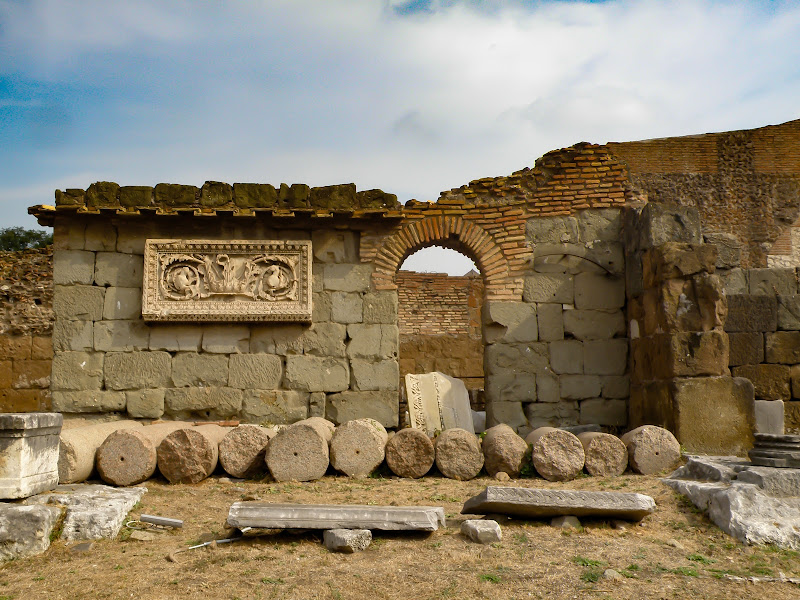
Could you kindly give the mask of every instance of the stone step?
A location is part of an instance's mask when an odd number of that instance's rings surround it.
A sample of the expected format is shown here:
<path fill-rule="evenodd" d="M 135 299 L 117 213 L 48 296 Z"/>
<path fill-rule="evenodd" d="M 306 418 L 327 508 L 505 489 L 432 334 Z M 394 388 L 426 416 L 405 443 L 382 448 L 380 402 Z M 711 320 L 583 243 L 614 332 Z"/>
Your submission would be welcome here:
<path fill-rule="evenodd" d="M 655 501 L 651 497 L 636 493 L 553 490 L 488 486 L 484 491 L 466 501 L 461 512 L 465 514 L 491 514 L 496 513 L 529 518 L 544 518 L 563 515 L 570 515 L 578 517 L 594 517 L 639 520 L 655 511 Z"/>
<path fill-rule="evenodd" d="M 232 527 L 240 529 L 247 527 L 270 529 L 348 529 L 433 531 L 446 524 L 443 507 L 414 506 L 410 507 L 352 505 L 313 505 L 243 501 L 234 503 L 230 508 L 227 523 Z"/>

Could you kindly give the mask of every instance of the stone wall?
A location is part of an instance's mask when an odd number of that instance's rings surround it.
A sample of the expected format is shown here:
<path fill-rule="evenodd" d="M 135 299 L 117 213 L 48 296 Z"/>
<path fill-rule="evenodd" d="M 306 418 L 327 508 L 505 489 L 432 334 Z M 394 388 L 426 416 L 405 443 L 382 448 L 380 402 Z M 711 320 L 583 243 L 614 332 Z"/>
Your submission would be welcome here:
<path fill-rule="evenodd" d="M 0 304 L 2 311 L 0 318 L 0 412 L 25 412 L 50 410 L 50 367 L 52 356 L 51 336 L 53 315 L 52 310 L 52 248 L 15 252 L 0 252 Z"/>

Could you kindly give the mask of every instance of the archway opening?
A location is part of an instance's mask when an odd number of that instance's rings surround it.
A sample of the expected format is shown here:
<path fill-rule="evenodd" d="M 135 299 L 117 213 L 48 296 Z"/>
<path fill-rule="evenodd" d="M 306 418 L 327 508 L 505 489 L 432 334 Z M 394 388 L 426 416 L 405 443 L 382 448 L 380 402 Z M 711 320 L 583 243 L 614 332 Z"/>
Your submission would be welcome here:
<path fill-rule="evenodd" d="M 438 371 L 463 381 L 469 393 L 472 410 L 485 410 L 483 359 L 483 344 L 481 310 L 485 295 L 483 278 L 474 262 L 465 253 L 449 248 L 430 245 L 411 253 L 402 263 L 395 277 L 398 293 L 399 359 L 400 375 L 400 421 L 404 422 L 407 408 L 404 379 L 406 374 Z"/>

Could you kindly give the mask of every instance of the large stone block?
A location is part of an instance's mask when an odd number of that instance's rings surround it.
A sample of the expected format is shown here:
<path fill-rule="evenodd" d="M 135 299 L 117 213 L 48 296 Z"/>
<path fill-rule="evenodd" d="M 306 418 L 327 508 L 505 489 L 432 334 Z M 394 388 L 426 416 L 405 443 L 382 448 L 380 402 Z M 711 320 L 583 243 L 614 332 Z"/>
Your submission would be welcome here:
<path fill-rule="evenodd" d="M 125 394 L 127 411 L 129 416 L 133 418 L 142 418 L 159 419 L 164 414 L 165 406 L 165 390 L 161 389 L 150 389 L 144 390 L 127 391 Z"/>
<path fill-rule="evenodd" d="M 363 320 L 363 300 L 361 294 L 357 293 L 333 292 L 331 296 L 331 320 L 338 323 L 361 323 Z"/>
<path fill-rule="evenodd" d="M 45 335 L 40 336 L 33 336 L 31 343 L 31 358 L 41 360 L 51 360 L 53 355 L 53 348 L 52 337 Z"/>
<path fill-rule="evenodd" d="M 245 353 L 249 351 L 250 345 L 250 328 L 244 325 L 215 325 L 204 327 L 203 332 L 202 347 L 203 351 L 211 353 L 229 354 L 236 353 Z"/>
<path fill-rule="evenodd" d="M 304 419 L 309 416 L 309 393 L 291 390 L 278 390 L 250 389 L 243 391 L 242 418 L 249 422 L 265 425 L 282 424 L 290 424 Z"/>
<path fill-rule="evenodd" d="M 800 365 L 795 365 L 790 368 L 791 388 L 792 394 L 792 398 L 800 398 Z"/>
<path fill-rule="evenodd" d="M 28 335 L 14 336 L 5 336 L 0 336 L 0 359 L 27 359 L 31 358 L 32 337 Z"/>
<path fill-rule="evenodd" d="M 593 273 L 577 273 L 574 280 L 575 292 L 575 307 L 579 309 L 615 309 L 623 307 L 625 303 L 625 282 L 622 278 Z"/>
<path fill-rule="evenodd" d="M 332 296 L 337 292 L 316 292 L 312 294 L 312 322 L 315 323 L 327 322 L 331 321 L 332 307 Z"/>
<path fill-rule="evenodd" d="M 527 419 L 530 425 L 533 429 L 544 426 L 550 426 L 557 427 L 569 425 L 576 425 L 579 421 L 579 410 L 577 402 L 569 401 L 564 401 L 555 403 L 530 403 L 524 405 L 524 411 Z"/>
<path fill-rule="evenodd" d="M 80 285 L 66 286 L 54 285 L 53 310 L 56 320 L 67 320 L 96 321 L 101 320 L 104 306 L 104 297 L 105 289 L 101 287 Z"/>
<path fill-rule="evenodd" d="M 56 219 L 54 224 L 53 239 L 53 245 L 54 249 L 63 250 L 81 250 L 85 249 L 85 224 L 81 222 L 77 222 L 73 219 L 66 219 L 62 217 Z"/>
<path fill-rule="evenodd" d="M 352 324 L 347 326 L 347 335 L 349 339 L 347 346 L 347 356 L 357 358 L 396 358 L 398 354 L 399 340 L 399 331 L 397 325 L 374 325 Z"/>
<path fill-rule="evenodd" d="M 630 379 L 628 375 L 622 376 L 609 376 L 601 378 L 602 392 L 602 396 L 605 398 L 612 398 L 616 399 L 623 398 L 628 398 L 630 394 Z"/>
<path fill-rule="evenodd" d="M 104 355 L 100 353 L 94 353 L 73 351 L 57 353 L 53 359 L 51 379 L 51 390 L 98 390 L 102 387 L 103 375 L 103 363 Z"/>
<path fill-rule="evenodd" d="M 251 331 L 250 346 L 250 352 L 261 352 L 285 356 L 289 354 L 303 354 L 304 336 L 309 327 L 297 324 L 289 325 L 276 325 L 254 326 Z M 315 323 L 318 327 L 321 323 Z"/>
<path fill-rule="evenodd" d="M 105 357 L 104 365 L 105 387 L 112 390 L 121 390 L 159 388 L 169 386 L 172 356 L 166 352 L 109 352 Z"/>
<path fill-rule="evenodd" d="M 52 362 L 51 360 L 17 360 L 13 362 L 11 387 L 16 389 L 25 388 L 25 389 L 34 388 L 47 389 L 50 385 L 50 377 Z"/>
<path fill-rule="evenodd" d="M 277 204 L 278 198 L 277 191 L 274 186 L 267 184 L 243 183 L 233 183 L 234 203 L 238 206 L 244 208 L 268 208 L 273 207 Z"/>
<path fill-rule="evenodd" d="M 658 284 L 669 279 L 685 279 L 699 273 L 714 273 L 716 268 L 717 248 L 712 245 L 669 242 L 646 251 L 642 255 L 643 271 L 643 278 L 645 287 L 653 287 Z"/>
<path fill-rule="evenodd" d="M 146 239 L 151 238 L 163 237 L 161 232 L 155 224 L 147 222 L 134 222 L 132 223 L 126 223 L 125 227 L 119 230 L 117 238 L 117 252 L 136 255 L 143 255 L 145 243 Z"/>
<path fill-rule="evenodd" d="M 537 399 L 537 375 L 528 373 L 513 374 L 505 373 L 500 374 L 490 374 L 485 377 L 485 391 L 487 402 L 529 402 Z"/>
<path fill-rule="evenodd" d="M 728 314 L 724 329 L 729 332 L 771 332 L 777 330 L 777 297 L 773 295 L 751 295 L 736 294 L 728 296 Z"/>
<path fill-rule="evenodd" d="M 563 308 L 561 304 L 547 303 L 541 303 L 537 305 L 538 336 L 541 341 L 554 341 L 564 339 Z"/>
<path fill-rule="evenodd" d="M 266 354 L 243 354 L 231 356 L 229 362 L 229 374 L 228 385 L 233 388 L 267 390 L 271 390 L 280 387 L 283 369 L 282 360 L 279 356 Z"/>
<path fill-rule="evenodd" d="M 731 373 L 736 377 L 741 377 L 750 380 L 755 390 L 755 397 L 759 399 L 771 400 L 788 399 L 790 395 L 791 370 L 789 366 L 776 364 L 760 364 L 756 365 L 745 365 L 734 367 Z"/>
<path fill-rule="evenodd" d="M 613 276 L 621 276 L 625 274 L 626 264 L 624 246 L 619 242 L 601 241 L 591 243 L 587 246 L 585 257 L 586 261 L 579 262 L 576 269 L 572 272 L 583 272 L 585 271 L 596 272 L 600 269 Z"/>
<path fill-rule="evenodd" d="M 154 187 L 154 197 L 156 205 L 164 205 L 170 207 L 183 207 L 195 205 L 197 200 L 199 190 L 195 186 L 178 184 L 160 183 Z"/>
<path fill-rule="evenodd" d="M 739 266 L 741 262 L 741 243 L 735 235 L 723 233 L 707 233 L 702 236 L 706 244 L 717 246 L 718 252 L 716 263 L 716 268 L 727 269 L 733 268 Z"/>
<path fill-rule="evenodd" d="M 793 331 L 800 330 L 800 295 L 778 295 L 777 317 L 779 330 L 786 330 Z"/>
<path fill-rule="evenodd" d="M 142 287 L 143 256 L 113 252 L 99 252 L 96 254 L 94 282 L 99 286 L 134 287 Z"/>
<path fill-rule="evenodd" d="M 110 287 L 106 289 L 104 301 L 103 319 L 109 320 L 118 319 L 137 319 L 141 317 L 141 306 L 142 292 L 141 288 L 132 288 Z"/>
<path fill-rule="evenodd" d="M 567 310 L 563 312 L 564 327 L 565 331 L 580 340 L 590 340 L 609 339 L 626 333 L 626 325 L 622 311 L 576 310 Z"/>
<path fill-rule="evenodd" d="M 730 347 L 729 366 L 736 366 L 750 364 L 758 364 L 764 362 L 765 351 L 764 338 L 764 334 L 759 332 L 739 332 L 737 333 L 728 333 Z"/>
<path fill-rule="evenodd" d="M 503 423 L 508 425 L 516 432 L 522 427 L 528 426 L 528 421 L 524 412 L 522 403 L 514 401 L 492 401 L 487 403 L 486 408 L 486 420 L 487 428 Z"/>
<path fill-rule="evenodd" d="M 674 279 L 663 282 L 658 288 L 646 290 L 643 296 L 645 316 L 645 332 L 649 334 L 659 331 L 675 332 L 680 331 L 706 331 L 721 327 L 725 322 L 728 312 L 725 293 L 720 279 L 716 274 L 699 273 L 686 280 Z"/>
<path fill-rule="evenodd" d="M 201 343 L 203 332 L 202 326 L 196 325 L 170 324 L 159 323 L 154 323 L 150 325 L 149 349 L 154 350 L 161 350 L 174 352 L 187 351 L 198 352 L 201 348 Z"/>
<path fill-rule="evenodd" d="M 620 241 L 622 236 L 622 229 L 621 210 L 617 208 L 602 208 L 598 209 L 587 209 L 577 213 L 577 217 L 580 239 L 585 242 L 600 241 Z"/>
<path fill-rule="evenodd" d="M 683 376 L 728 375 L 729 349 L 727 333 L 715 330 L 706 332 L 663 333 L 632 341 L 634 368 L 640 379 L 664 379 Z"/>
<path fill-rule="evenodd" d="M 548 344 L 543 342 L 533 342 L 525 344 L 512 344 L 498 343 L 487 346 L 484 351 L 484 358 L 485 372 L 489 374 L 503 374 L 512 375 L 535 374 L 549 370 L 549 359 Z"/>
<path fill-rule="evenodd" d="M 558 376 L 551 373 L 543 373 L 536 376 L 536 400 L 539 402 L 560 402 L 560 388 Z"/>
<path fill-rule="evenodd" d="M 342 357 L 346 355 L 345 339 L 349 327 L 339 323 L 315 323 L 309 328 L 305 328 L 300 342 L 302 350 L 305 354 L 309 354 L 319 356 L 325 356 Z"/>
<path fill-rule="evenodd" d="M 209 386 L 226 386 L 229 378 L 229 360 L 227 356 L 192 353 L 193 352 L 177 353 L 172 359 L 171 376 L 173 386 L 178 387 Z"/>
<path fill-rule="evenodd" d="M 106 207 L 115 207 L 119 206 L 118 201 L 118 196 L 120 187 L 117 183 L 111 182 L 100 181 L 92 184 L 87 188 L 85 197 L 87 206 L 91 208 Z"/>
<path fill-rule="evenodd" d="M 553 217 L 537 217 L 529 219 L 526 223 L 526 238 L 529 243 L 537 244 L 542 243 L 574 243 L 580 241 L 578 219 L 568 216 L 555 216 Z"/>
<path fill-rule="evenodd" d="M 347 391 L 328 395 L 325 411 L 326 418 L 337 424 L 341 424 L 351 420 L 363 418 L 371 418 L 376 420 L 385 427 L 398 427 L 399 396 L 396 391 L 382 390 L 384 391 Z"/>
<path fill-rule="evenodd" d="M 206 181 L 201 188 L 200 193 L 200 204 L 202 207 L 213 208 L 221 207 L 232 204 L 233 199 L 233 190 L 231 185 L 226 183 L 213 181 Z"/>
<path fill-rule="evenodd" d="M 766 362 L 771 363 L 778 363 L 791 365 L 800 363 L 800 331 L 780 331 L 773 333 L 767 333 L 765 336 Z"/>
<path fill-rule="evenodd" d="M 52 391 L 52 410 L 64 413 L 95 413 L 124 411 L 126 407 L 126 397 L 124 392 L 120 391 L 92 390 L 85 390 L 81 391 Z"/>
<path fill-rule="evenodd" d="M 628 345 L 628 340 L 623 338 L 609 340 L 587 341 L 583 344 L 584 357 L 583 362 L 584 370 L 586 374 L 609 375 L 622 375 L 627 371 Z"/>
<path fill-rule="evenodd" d="M 754 412 L 755 416 L 755 433 L 779 435 L 784 435 L 784 402 L 781 400 L 755 400 L 755 408 Z"/>
<path fill-rule="evenodd" d="M 636 229 L 638 233 L 638 248 L 647 249 L 669 242 L 680 242 L 697 244 L 701 243 L 701 229 L 699 212 L 696 207 L 681 206 L 650 202 L 645 205 L 638 216 L 639 223 Z"/>
<path fill-rule="evenodd" d="M 574 281 L 572 275 L 557 273 L 535 273 L 527 276 L 524 281 L 523 298 L 524 302 L 536 302 L 570 304 L 574 303 Z"/>
<path fill-rule="evenodd" d="M 535 342 L 538 338 L 538 330 L 536 308 L 533 304 L 518 302 L 499 302 L 495 301 L 485 303 L 482 312 L 484 341 L 490 344 L 500 341 L 509 343 L 520 342 Z"/>
<path fill-rule="evenodd" d="M 559 377 L 560 391 L 560 395 L 562 399 L 577 400 L 600 397 L 601 393 L 601 378 L 595 375 L 562 375 Z"/>
<path fill-rule="evenodd" d="M 40 412 L 52 410 L 50 390 L 44 389 L 6 389 L 0 389 L 0 412 L 12 412 L 17 413 Z"/>
<path fill-rule="evenodd" d="M 354 358 L 350 359 L 351 367 L 351 388 L 355 391 L 392 390 L 397 390 L 399 385 L 399 367 L 396 360 L 382 360 L 374 362 L 370 360 Z"/>
<path fill-rule="evenodd" d="M 149 338 L 150 330 L 147 324 L 140 320 L 116 320 L 112 321 L 99 321 L 94 324 L 94 349 L 102 352 L 145 350 L 149 348 Z"/>
<path fill-rule="evenodd" d="M 4 458 L 0 464 L 0 499 L 15 499 L 27 497 L 54 488 L 58 483 L 58 470 L 59 438 L 62 422 L 62 415 L 55 413 L 11 414 L 0 414 L 0 455 Z M 6 540 L 0 539 L 0 546 L 5 547 Z"/>
<path fill-rule="evenodd" d="M 326 264 L 322 267 L 323 271 L 323 284 L 325 290 L 348 292 L 365 292 L 369 291 L 372 271 L 372 266 L 367 264 Z"/>
<path fill-rule="evenodd" d="M 153 188 L 150 186 L 121 186 L 119 192 L 119 202 L 122 207 L 148 207 L 153 205 Z M 128 224 L 125 225 L 127 229 Z"/>
<path fill-rule="evenodd" d="M 628 412 L 627 403 L 624 399 L 594 398 L 580 401 L 580 423 L 585 424 L 596 424 L 608 426 L 624 427 L 627 423 Z"/>
<path fill-rule="evenodd" d="M 364 294 L 363 299 L 363 322 L 366 324 L 396 324 L 398 316 L 398 295 L 396 291 L 383 291 Z"/>
<path fill-rule="evenodd" d="M 85 250 L 92 251 L 115 251 L 117 239 L 117 235 L 115 227 L 108 221 L 94 221 L 87 223 L 85 231 Z"/>
<path fill-rule="evenodd" d="M 165 412 L 172 416 L 196 415 L 211 419 L 232 417 L 238 415 L 242 408 L 243 394 L 242 390 L 225 387 L 213 387 L 207 388 L 193 387 L 191 388 L 170 388 L 165 391 Z"/>
<path fill-rule="evenodd" d="M 550 342 L 549 346 L 550 358 L 550 365 L 553 372 L 559 374 L 582 374 L 584 371 L 584 343 L 578 340 L 561 340 L 559 341 Z"/>
<path fill-rule="evenodd" d="M 0 507 L 0 560 L 4 561 L 33 556 L 44 553 L 49 547 L 51 542 L 50 538 L 58 522 L 62 512 L 61 508 L 54 506 L 35 505 L 31 506 L 3 503 Z M 56 472 L 56 484 L 58 479 Z"/>
<path fill-rule="evenodd" d="M 347 359 L 331 357 L 325 357 L 288 355 L 286 359 L 284 385 L 290 389 L 313 392 L 323 391 L 328 392 L 342 391 L 348 389 L 350 382 L 350 371 Z"/>
<path fill-rule="evenodd" d="M 784 425 L 786 433 L 800 434 L 800 401 L 793 401 L 789 402 L 784 402 Z"/>
<path fill-rule="evenodd" d="M 53 255 L 53 283 L 57 285 L 71 285 L 76 284 L 91 285 L 94 277 L 95 253 L 81 250 L 54 250 Z"/>
<path fill-rule="evenodd" d="M 358 233 L 350 231 L 330 230 L 318 230 L 312 232 L 312 244 L 314 259 L 319 262 L 324 263 L 355 263 L 359 261 L 358 250 Z"/>
<path fill-rule="evenodd" d="M 797 274 L 795 268 L 753 268 L 748 271 L 749 293 L 752 295 L 761 295 L 774 296 L 778 295 L 789 296 L 797 294 L 798 289 L 797 282 Z"/>
<path fill-rule="evenodd" d="M 748 271 L 740 268 L 733 268 L 729 270 L 721 270 L 717 272 L 723 283 L 724 288 L 727 295 L 742 294 L 748 294 L 749 285 L 748 287 L 747 277 Z"/>

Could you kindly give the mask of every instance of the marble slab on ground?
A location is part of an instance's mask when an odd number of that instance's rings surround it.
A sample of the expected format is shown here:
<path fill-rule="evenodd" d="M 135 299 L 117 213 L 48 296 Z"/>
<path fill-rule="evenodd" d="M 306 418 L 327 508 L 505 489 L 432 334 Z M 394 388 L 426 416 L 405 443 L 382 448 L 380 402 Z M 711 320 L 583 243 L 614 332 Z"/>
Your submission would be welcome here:
<path fill-rule="evenodd" d="M 491 514 L 496 513 L 528 518 L 546 518 L 563 515 L 634 520 L 640 520 L 655 510 L 655 502 L 651 497 L 636 493 L 532 489 L 528 488 L 488 486 L 484 491 L 466 501 L 461 512 L 465 514 Z"/>
<path fill-rule="evenodd" d="M 234 503 L 230 508 L 227 522 L 229 526 L 241 529 L 245 527 L 272 529 L 349 529 L 434 531 L 445 524 L 444 508 L 440 507 L 417 506 L 409 507 L 354 505 L 314 505 L 242 501 Z"/>
<path fill-rule="evenodd" d="M 60 413 L 0 413 L 0 482 L 0 499 L 20 499 L 54 488 L 58 483 L 58 471 L 59 439 L 63 418 Z"/>
<path fill-rule="evenodd" d="M 431 437 L 438 431 L 453 428 L 465 429 L 471 433 L 475 432 L 468 392 L 462 381 L 439 372 L 432 372 L 423 374 L 406 374 L 405 380 L 409 414 L 411 426 L 424 431 Z"/>
<path fill-rule="evenodd" d="M 61 538 L 67 540 L 86 540 L 116 537 L 124 523 L 125 517 L 147 491 L 144 487 L 115 488 L 109 486 L 93 484 L 74 484 L 70 485 L 59 485 L 52 491 L 26 499 L 25 504 L 54 505 L 64 507 L 65 513 Z"/>
<path fill-rule="evenodd" d="M 687 456 L 687 463 L 662 481 L 671 488 L 687 497 L 694 505 L 706 512 L 711 520 L 725 532 L 745 543 L 772 544 L 785 548 L 800 549 L 800 531 L 796 528 L 800 520 L 800 469 L 776 468 L 752 465 L 748 461 L 736 457 L 700 456 Z"/>

